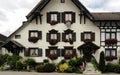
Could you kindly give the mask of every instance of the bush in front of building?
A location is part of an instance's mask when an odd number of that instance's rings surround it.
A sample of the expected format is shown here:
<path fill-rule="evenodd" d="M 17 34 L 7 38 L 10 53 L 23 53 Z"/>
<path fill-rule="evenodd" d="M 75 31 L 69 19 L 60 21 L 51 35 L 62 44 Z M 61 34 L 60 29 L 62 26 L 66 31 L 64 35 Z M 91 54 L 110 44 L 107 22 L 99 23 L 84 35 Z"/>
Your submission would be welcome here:
<path fill-rule="evenodd" d="M 30 68 L 28 69 L 34 69 L 36 64 L 35 60 L 30 58 L 26 59 L 28 60 L 25 60 L 26 65 Z"/>
<path fill-rule="evenodd" d="M 99 69 L 102 71 L 100 72 L 105 72 L 105 58 L 103 50 L 100 54 L 99 67 Z"/>
<path fill-rule="evenodd" d="M 16 64 L 16 70 L 20 71 L 24 70 L 24 65 L 21 61 L 17 61 Z"/>
<path fill-rule="evenodd" d="M 46 72 L 53 72 L 57 69 L 56 68 L 55 64 L 50 63 L 46 63 L 48 64 L 45 64 L 43 69 L 45 73 Z"/>
<path fill-rule="evenodd" d="M 44 72 L 44 71 L 43 68 L 44 70 L 44 65 L 37 65 L 35 69 L 37 72 Z"/>

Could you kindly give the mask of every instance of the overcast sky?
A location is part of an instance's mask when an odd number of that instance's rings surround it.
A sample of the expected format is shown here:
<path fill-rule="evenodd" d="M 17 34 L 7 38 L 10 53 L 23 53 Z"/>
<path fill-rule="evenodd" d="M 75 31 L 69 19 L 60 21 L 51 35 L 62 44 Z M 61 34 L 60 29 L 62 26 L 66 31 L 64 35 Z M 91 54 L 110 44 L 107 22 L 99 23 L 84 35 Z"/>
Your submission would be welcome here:
<path fill-rule="evenodd" d="M 32 9 L 40 0 L 0 0 L 0 33 L 5 35 L 8 36 L 12 33 L 22 25 L 22 21 L 26 21 L 26 17 L 25 17 Z M 120 0 L 80 0 L 86 7 L 90 12 L 104 12 L 102 11 L 107 12 L 105 11 L 109 12 L 107 11 L 114 12 L 120 12 Z"/>

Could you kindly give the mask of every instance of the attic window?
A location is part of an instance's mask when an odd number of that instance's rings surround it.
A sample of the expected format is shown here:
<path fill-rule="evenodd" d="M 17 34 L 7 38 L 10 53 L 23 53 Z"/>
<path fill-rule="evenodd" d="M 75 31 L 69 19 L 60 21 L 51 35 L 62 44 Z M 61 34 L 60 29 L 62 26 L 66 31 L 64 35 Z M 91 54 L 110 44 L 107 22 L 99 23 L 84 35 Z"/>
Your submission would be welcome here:
<path fill-rule="evenodd" d="M 15 35 L 15 39 L 20 39 L 21 37 L 21 35 Z"/>
<path fill-rule="evenodd" d="M 56 12 L 48 12 L 47 15 L 47 23 L 50 23 L 51 25 L 55 25 L 60 22 L 60 13 Z"/>
<path fill-rule="evenodd" d="M 61 0 L 61 3 L 65 3 L 65 0 Z"/>

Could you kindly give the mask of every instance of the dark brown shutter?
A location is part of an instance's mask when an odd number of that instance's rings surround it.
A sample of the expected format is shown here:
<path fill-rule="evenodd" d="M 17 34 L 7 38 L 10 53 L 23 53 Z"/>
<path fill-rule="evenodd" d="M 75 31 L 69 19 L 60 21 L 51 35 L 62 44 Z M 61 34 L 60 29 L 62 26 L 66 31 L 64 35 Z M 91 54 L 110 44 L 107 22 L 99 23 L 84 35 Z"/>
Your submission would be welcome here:
<path fill-rule="evenodd" d="M 65 49 L 61 49 L 61 56 L 64 56 L 65 54 Z"/>
<path fill-rule="evenodd" d="M 38 38 L 41 39 L 42 39 L 42 31 L 38 31 Z"/>
<path fill-rule="evenodd" d="M 60 40 L 60 33 L 57 33 L 57 38 L 59 42 Z"/>
<path fill-rule="evenodd" d="M 73 33 L 72 36 L 73 41 L 76 41 L 76 33 Z"/>
<path fill-rule="evenodd" d="M 60 13 L 57 13 L 57 20 L 59 24 L 60 22 Z"/>
<path fill-rule="evenodd" d="M 60 49 L 57 50 L 57 55 L 60 56 Z"/>
<path fill-rule="evenodd" d="M 25 57 L 30 56 L 30 50 L 28 49 L 24 49 L 24 56 L 27 56 Z"/>
<path fill-rule="evenodd" d="M 46 41 L 49 42 L 50 38 L 50 34 L 48 33 L 46 33 Z"/>
<path fill-rule="evenodd" d="M 65 33 L 62 33 L 62 41 L 66 41 L 65 40 L 66 36 L 65 38 Z"/>
<path fill-rule="evenodd" d="M 91 33 L 91 37 L 92 41 L 95 41 L 95 33 Z"/>
<path fill-rule="evenodd" d="M 63 12 L 62 15 L 62 23 L 66 22 L 65 21 L 65 12 Z"/>
<path fill-rule="evenodd" d="M 81 41 L 84 41 L 84 33 L 81 33 Z"/>
<path fill-rule="evenodd" d="M 50 53 L 50 50 L 48 49 L 46 49 L 46 55 L 47 57 Z"/>
<path fill-rule="evenodd" d="M 51 14 L 49 13 L 47 13 L 47 23 L 50 23 L 51 21 Z"/>
<path fill-rule="evenodd" d="M 38 49 L 38 56 L 42 56 L 42 49 Z"/>
<path fill-rule="evenodd" d="M 72 13 L 72 22 L 75 23 L 75 13 Z"/>

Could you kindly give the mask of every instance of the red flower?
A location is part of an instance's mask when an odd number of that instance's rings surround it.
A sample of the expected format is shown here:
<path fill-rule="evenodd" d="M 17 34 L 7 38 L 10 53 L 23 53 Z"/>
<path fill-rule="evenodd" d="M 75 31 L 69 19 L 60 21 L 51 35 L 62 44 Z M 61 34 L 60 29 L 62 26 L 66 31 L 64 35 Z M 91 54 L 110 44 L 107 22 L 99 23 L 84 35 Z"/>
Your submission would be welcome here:
<path fill-rule="evenodd" d="M 40 39 L 37 37 L 30 37 L 27 39 L 31 42 L 35 43 Z"/>
<path fill-rule="evenodd" d="M 106 61 L 111 61 L 118 58 L 115 56 L 107 56 L 105 57 Z"/>
<path fill-rule="evenodd" d="M 117 39 L 106 39 L 105 42 L 105 44 L 109 45 L 113 44 L 117 44 L 118 40 L 117 42 Z"/>
<path fill-rule="evenodd" d="M 52 20 L 50 24 L 52 25 L 56 25 L 58 22 L 59 21 Z"/>
<path fill-rule="evenodd" d="M 66 59 L 68 59 L 73 58 L 73 54 L 65 54 L 64 57 Z"/>
<path fill-rule="evenodd" d="M 93 41 L 90 39 L 84 39 L 85 44 L 86 43 L 91 42 Z"/>
<path fill-rule="evenodd" d="M 56 54 L 49 54 L 48 57 L 49 58 L 52 60 L 54 60 L 58 58 L 58 55 Z"/>
<path fill-rule="evenodd" d="M 58 40 L 56 39 L 50 39 L 49 42 L 51 45 L 54 45 L 58 43 Z"/>

